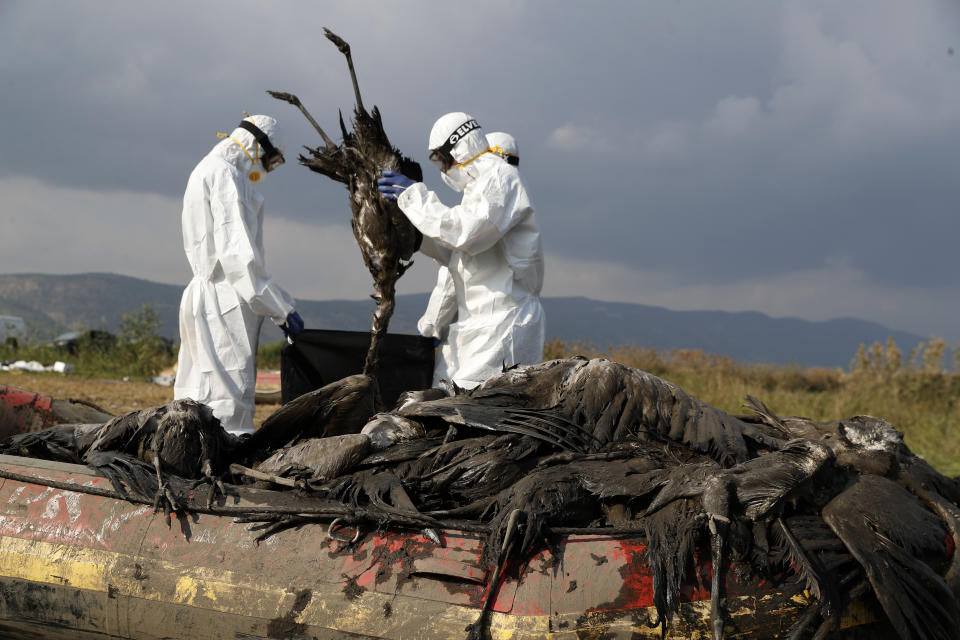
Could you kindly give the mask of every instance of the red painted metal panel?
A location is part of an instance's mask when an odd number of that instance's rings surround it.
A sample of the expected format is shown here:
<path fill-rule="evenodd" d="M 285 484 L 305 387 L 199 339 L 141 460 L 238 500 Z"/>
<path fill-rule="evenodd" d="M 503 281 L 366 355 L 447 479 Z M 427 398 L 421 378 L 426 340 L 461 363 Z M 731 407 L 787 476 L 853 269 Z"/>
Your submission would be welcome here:
<path fill-rule="evenodd" d="M 0 517 L 0 535 L 123 553 L 137 553 L 147 527 L 154 515 L 149 507 L 104 497 L 52 488 L 41 484 L 44 479 L 62 482 L 74 482 L 82 486 L 96 487 L 109 486 L 108 480 L 96 476 L 85 466 L 47 462 L 43 467 L 25 461 L 23 465 L 3 463 L 3 470 L 36 476 L 41 483 L 34 484 L 6 481 L 0 489 L 0 503 L 3 507 Z"/>
<path fill-rule="evenodd" d="M 66 558 L 89 554 L 113 558 L 98 600 L 75 624 L 86 631 L 107 630 L 119 637 L 154 638 L 142 627 L 151 625 L 163 611 L 194 620 L 217 620 L 225 628 L 250 630 L 294 624 L 302 610 L 312 626 L 383 637 L 414 637 L 421 611 L 430 610 L 438 620 L 481 608 L 488 575 L 479 564 L 481 537 L 457 531 L 441 531 L 442 547 L 414 531 L 362 531 L 355 544 L 327 537 L 327 525 L 315 524 L 284 530 L 257 544 L 258 531 L 228 516 L 192 514 L 167 523 L 166 518 L 143 505 L 7 479 L 0 487 L 0 536 L 55 547 Z M 605 629 L 625 633 L 650 621 L 653 603 L 652 579 L 642 537 L 584 535 L 562 538 L 554 550 L 540 549 L 522 566 L 508 566 L 491 610 L 514 620 L 547 620 L 559 634 L 578 629 Z M 109 484 L 83 467 L 1 456 L 0 467 L 10 471 L 95 487 Z M 709 600 L 710 566 L 699 560 L 679 594 L 682 602 Z M 759 583 L 740 584 L 726 575 L 727 598 L 748 595 L 756 601 L 775 592 Z M 271 497 L 240 489 L 241 499 L 265 505 Z M 796 616 L 774 611 L 777 630 Z M 62 612 L 47 622 L 70 626 Z M 47 575 L 45 590 L 54 589 Z M 353 530 L 338 533 L 351 538 Z M 340 615 L 350 609 L 354 617 Z"/>
<path fill-rule="evenodd" d="M 52 407 L 53 400 L 49 397 L 14 387 L 4 385 L 0 385 L 0 440 L 15 434 L 46 427 L 58 422 Z"/>

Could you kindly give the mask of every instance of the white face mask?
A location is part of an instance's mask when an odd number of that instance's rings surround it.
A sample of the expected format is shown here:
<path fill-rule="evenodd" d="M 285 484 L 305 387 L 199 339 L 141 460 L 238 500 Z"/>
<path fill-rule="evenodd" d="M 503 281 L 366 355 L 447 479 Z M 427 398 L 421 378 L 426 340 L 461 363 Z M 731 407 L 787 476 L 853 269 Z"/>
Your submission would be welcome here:
<path fill-rule="evenodd" d="M 471 180 L 472 176 L 468 174 L 469 168 L 461 169 L 453 167 L 447 172 L 440 173 L 443 180 L 449 187 L 458 192 L 462 192 Z"/>

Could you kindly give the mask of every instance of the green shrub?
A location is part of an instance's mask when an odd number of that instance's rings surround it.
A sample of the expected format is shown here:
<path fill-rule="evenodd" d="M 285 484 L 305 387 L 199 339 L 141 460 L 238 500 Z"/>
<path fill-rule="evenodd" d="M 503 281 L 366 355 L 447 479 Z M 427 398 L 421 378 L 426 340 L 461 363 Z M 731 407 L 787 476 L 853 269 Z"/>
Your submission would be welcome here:
<path fill-rule="evenodd" d="M 123 367 L 126 375 L 133 377 L 151 377 L 156 375 L 164 368 L 170 366 L 176 361 L 171 343 L 158 335 L 157 331 L 161 324 L 159 314 L 151 307 L 145 304 L 139 312 L 124 315 L 121 320 L 119 334 L 112 360 Z"/>
<path fill-rule="evenodd" d="M 261 370 L 279 370 L 281 367 L 281 351 L 285 342 L 281 340 L 276 342 L 263 344 L 259 346 L 257 354 L 257 367 Z"/>

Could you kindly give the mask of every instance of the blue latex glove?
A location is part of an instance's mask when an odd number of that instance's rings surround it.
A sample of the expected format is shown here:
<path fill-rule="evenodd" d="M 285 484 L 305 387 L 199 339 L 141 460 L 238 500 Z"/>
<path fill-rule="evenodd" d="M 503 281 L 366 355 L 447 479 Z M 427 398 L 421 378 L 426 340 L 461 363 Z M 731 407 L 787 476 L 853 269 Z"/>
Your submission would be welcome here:
<path fill-rule="evenodd" d="M 296 311 L 292 311 L 287 317 L 285 323 L 279 326 L 285 336 L 289 337 L 294 336 L 302 332 L 304 328 L 304 323 L 302 318 Z"/>
<path fill-rule="evenodd" d="M 401 193 L 407 188 L 417 182 L 400 173 L 388 170 L 385 170 L 381 172 L 382 177 L 377 180 L 379 190 L 384 198 L 392 199 L 396 200 Z"/>

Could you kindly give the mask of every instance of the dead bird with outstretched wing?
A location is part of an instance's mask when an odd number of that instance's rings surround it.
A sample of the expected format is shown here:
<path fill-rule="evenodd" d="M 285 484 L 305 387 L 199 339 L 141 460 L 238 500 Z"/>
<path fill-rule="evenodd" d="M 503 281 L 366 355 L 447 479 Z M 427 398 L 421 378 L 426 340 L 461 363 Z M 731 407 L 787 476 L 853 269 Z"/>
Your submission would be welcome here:
<path fill-rule="evenodd" d="M 377 107 L 368 113 L 363 105 L 348 43 L 325 28 L 324 34 L 346 57 L 356 97 L 352 132 L 347 129 L 341 117 L 342 144 L 338 145 L 327 136 L 294 94 L 270 91 L 272 96 L 298 107 L 314 126 L 324 140 L 324 146 L 306 149 L 309 156 L 300 155 L 300 162 L 312 170 L 345 184 L 349 190 L 352 215 L 352 228 L 367 267 L 373 277 L 377 307 L 373 315 L 371 341 L 362 372 L 374 378 L 379 362 L 379 348 L 395 306 L 395 284 L 410 265 L 413 254 L 418 248 L 423 237 L 400 210 L 395 201 L 381 197 L 377 187 L 377 180 L 383 170 L 396 171 L 417 180 L 422 180 L 422 171 L 418 164 L 404 155 L 390 143 L 383 126 L 381 115 Z"/>
<path fill-rule="evenodd" d="M 402 415 L 421 418 L 436 417 L 451 423 L 499 431 L 525 433 L 552 443 L 563 449 L 584 453 L 601 449 L 626 440 L 672 441 L 688 446 L 694 451 L 709 454 L 722 463 L 729 464 L 745 461 L 759 450 L 775 450 L 785 442 L 781 433 L 762 424 L 751 424 L 703 403 L 676 386 L 651 374 L 604 359 L 571 358 L 512 368 L 486 381 L 475 390 L 447 398 L 409 404 L 399 411 Z"/>

